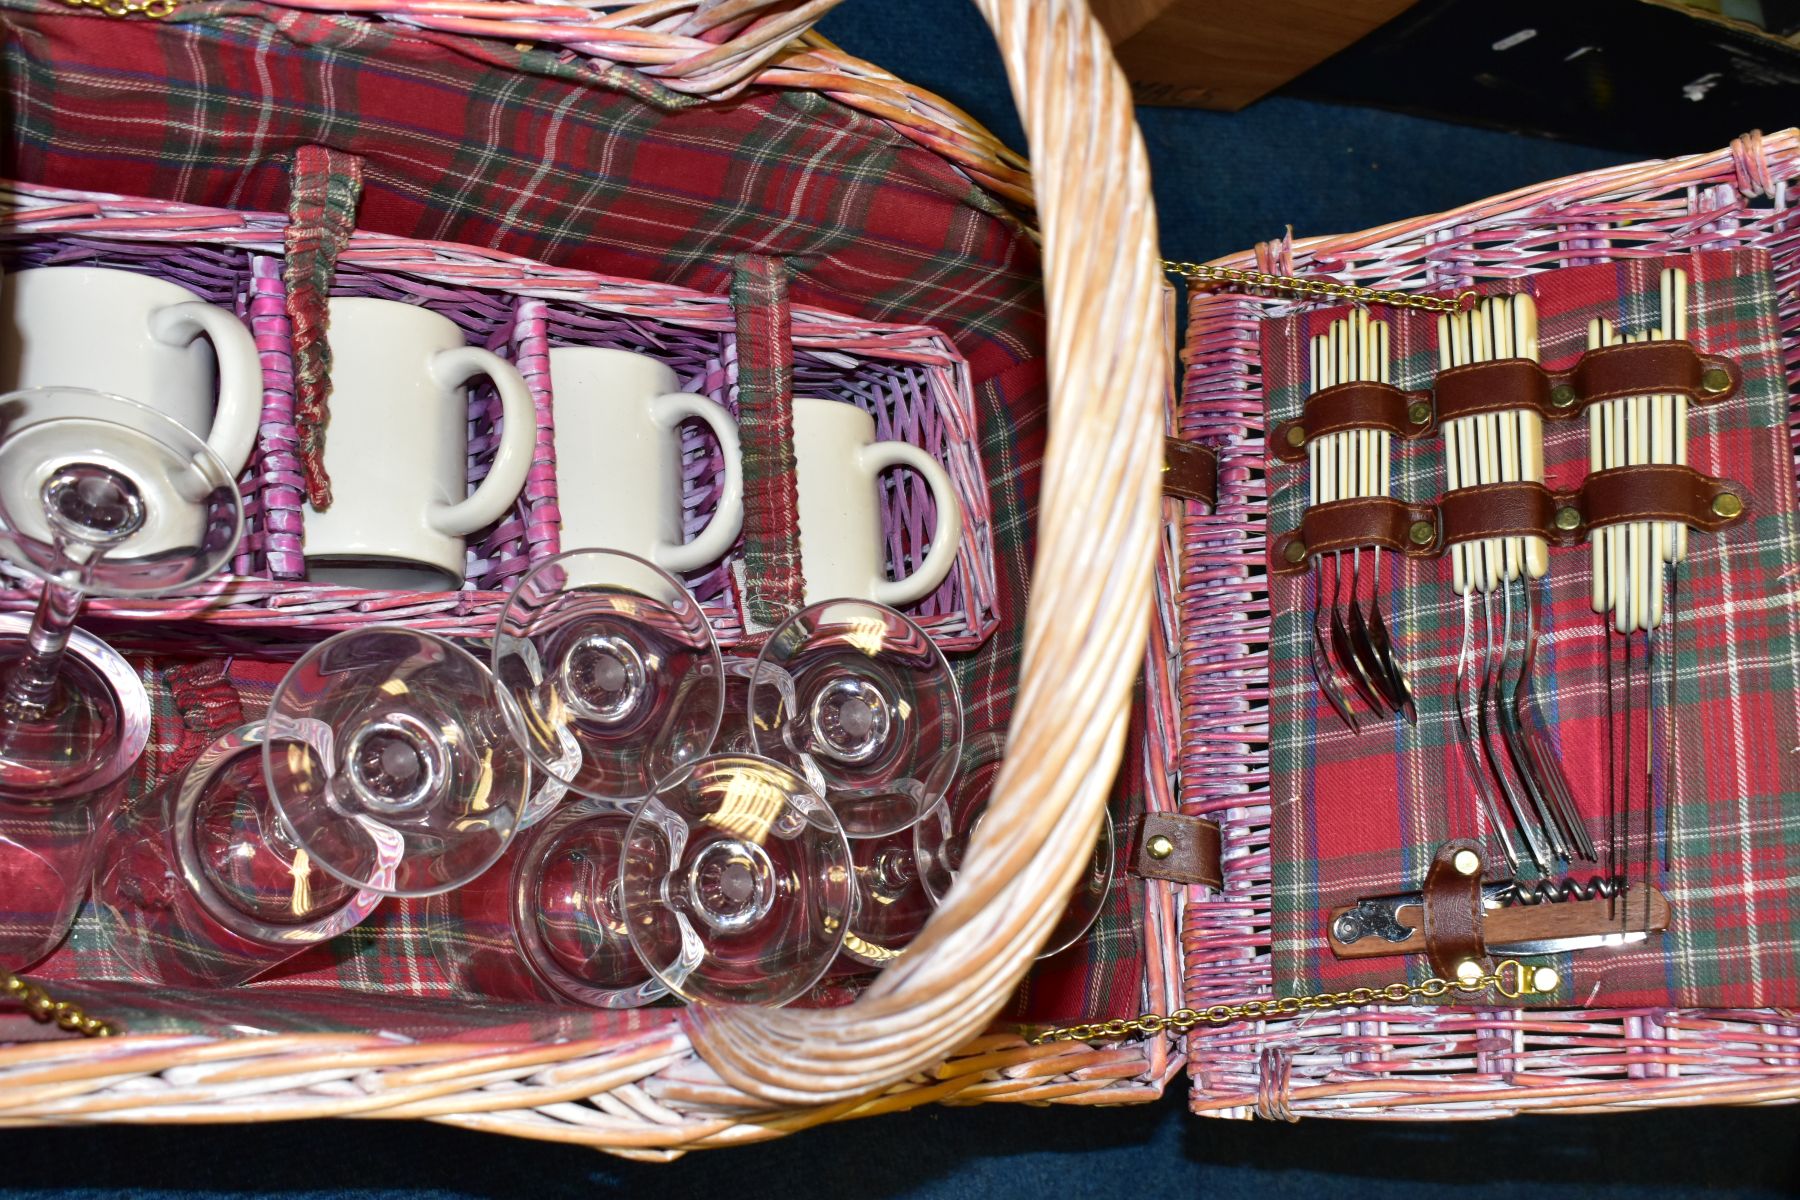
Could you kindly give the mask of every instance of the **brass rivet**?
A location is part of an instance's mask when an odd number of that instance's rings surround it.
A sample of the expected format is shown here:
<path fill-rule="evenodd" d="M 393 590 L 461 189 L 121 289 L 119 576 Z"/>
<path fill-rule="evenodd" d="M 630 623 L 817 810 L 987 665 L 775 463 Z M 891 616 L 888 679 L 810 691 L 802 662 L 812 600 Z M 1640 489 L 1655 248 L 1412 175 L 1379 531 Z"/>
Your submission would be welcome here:
<path fill-rule="evenodd" d="M 1577 394 L 1573 386 L 1569 384 L 1559 384 L 1552 387 L 1550 394 L 1550 403 L 1557 408 L 1568 408 L 1576 402 Z"/>
<path fill-rule="evenodd" d="M 1307 548 L 1304 543 L 1298 540 L 1289 541 L 1283 552 L 1286 562 L 1297 564 L 1303 561 L 1307 554 Z"/>
<path fill-rule="evenodd" d="M 1572 506 L 1561 506 L 1556 512 L 1554 518 L 1555 525 L 1559 530 L 1570 531 L 1578 529 L 1582 522 L 1581 514 L 1578 509 Z"/>
<path fill-rule="evenodd" d="M 1288 445 L 1292 447 L 1300 447 L 1305 443 L 1307 435 L 1305 429 L 1297 424 L 1289 427 L 1285 436 Z"/>
<path fill-rule="evenodd" d="M 1722 367 L 1714 366 L 1704 369 L 1701 378 L 1701 386 L 1704 391 L 1711 393 L 1721 393 L 1727 391 L 1731 385 L 1730 373 Z"/>
<path fill-rule="evenodd" d="M 1408 535 L 1411 542 L 1416 545 L 1423 546 L 1431 544 L 1436 536 L 1436 529 L 1431 521 L 1416 521 L 1410 526 Z"/>
<path fill-rule="evenodd" d="M 1474 851 L 1469 849 L 1463 849 L 1456 852 L 1453 857 L 1452 864 L 1455 870 L 1464 877 L 1478 875 L 1482 869 L 1481 857 Z"/>
<path fill-rule="evenodd" d="M 1464 983 L 1473 983 L 1481 977 L 1482 971 L 1480 964 L 1473 959 L 1462 961 L 1456 968 L 1455 973 L 1458 980 Z"/>
<path fill-rule="evenodd" d="M 1429 422 L 1432 411 L 1430 405 L 1422 401 L 1411 403 L 1408 410 L 1408 415 L 1411 422 L 1416 425 L 1424 425 Z"/>
<path fill-rule="evenodd" d="M 1743 512 L 1743 504 L 1740 497 L 1730 492 L 1722 492 L 1714 498 L 1711 504 L 1711 508 L 1714 514 L 1725 519 L 1734 518 Z"/>
<path fill-rule="evenodd" d="M 1158 834 L 1150 838 L 1146 845 L 1146 850 L 1150 858 L 1160 861 L 1168 858 L 1173 854 L 1175 847 L 1173 841 L 1166 835 Z"/>
<path fill-rule="evenodd" d="M 1560 976 L 1554 967 L 1547 966 L 1542 966 L 1535 968 L 1532 978 L 1534 990 L 1540 993 L 1548 993 L 1553 992 L 1560 986 Z"/>

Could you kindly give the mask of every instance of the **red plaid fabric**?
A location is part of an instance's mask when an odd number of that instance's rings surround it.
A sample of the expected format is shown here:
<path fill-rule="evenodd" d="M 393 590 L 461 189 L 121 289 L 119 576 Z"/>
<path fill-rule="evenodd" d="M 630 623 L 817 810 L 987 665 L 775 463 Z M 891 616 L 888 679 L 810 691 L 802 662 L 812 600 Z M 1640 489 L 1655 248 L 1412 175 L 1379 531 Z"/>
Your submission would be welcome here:
<path fill-rule="evenodd" d="M 732 293 L 737 329 L 737 375 L 743 479 L 745 605 L 750 621 L 767 629 L 777 625 L 803 605 L 803 582 L 800 558 L 796 462 L 793 447 L 793 353 L 785 262 L 765 255 L 739 255 Z"/>
<path fill-rule="evenodd" d="M 293 328 L 297 421 L 300 431 L 300 452 L 309 502 L 321 512 L 331 505 L 331 486 L 323 464 L 323 445 L 330 387 L 331 350 L 327 338 L 328 319 L 326 303 L 336 272 L 336 260 L 354 229 L 362 187 L 362 164 L 357 157 L 310 144 L 295 150 L 288 210 L 289 224 L 284 236 L 284 277 L 286 309 Z"/>
<path fill-rule="evenodd" d="M 1699 471 L 1742 481 L 1751 495 L 1751 520 L 1719 536 L 1692 535 L 1679 583 L 1679 613 L 1673 639 L 1659 632 L 1658 655 L 1676 644 L 1677 710 L 1661 709 L 1658 772 L 1668 781 L 1672 870 L 1658 882 L 1675 909 L 1671 931 L 1634 947 L 1562 956 L 1563 988 L 1545 1004 L 1772 1006 L 1800 1000 L 1800 822 L 1792 818 L 1799 795 L 1800 594 L 1795 591 L 1795 495 L 1785 379 L 1766 255 L 1737 251 L 1615 263 L 1539 274 L 1518 285 L 1537 297 L 1544 365 L 1560 370 L 1582 353 L 1589 321 L 1601 316 L 1630 332 L 1654 321 L 1661 267 L 1681 264 L 1691 273 L 1691 336 L 1704 352 L 1731 355 L 1743 369 L 1743 390 L 1729 402 L 1690 414 L 1690 461 Z M 1312 587 L 1306 575 L 1274 580 L 1271 747 L 1275 874 L 1273 942 L 1279 993 L 1386 984 L 1406 969 L 1415 979 L 1429 973 L 1421 958 L 1338 961 L 1324 939 L 1328 909 L 1363 897 L 1416 889 L 1439 842 L 1481 833 L 1476 800 L 1463 765 L 1451 700 L 1462 627 L 1462 605 L 1450 586 L 1450 560 L 1399 563 L 1384 562 L 1384 613 L 1418 698 L 1419 725 L 1373 720 L 1355 737 L 1332 714 L 1310 677 L 1305 649 L 1311 630 Z M 1607 798 L 1607 705 L 1601 624 L 1589 606 L 1589 549 L 1553 550 L 1536 686 L 1568 781 L 1591 832 L 1604 829 Z M 1270 422 L 1295 416 L 1307 391 L 1306 340 L 1343 313 L 1335 309 L 1269 322 L 1262 335 Z M 1438 363 L 1434 317 L 1383 310 L 1393 332 L 1395 383 L 1427 387 Z M 1441 438 L 1394 445 L 1397 495 L 1431 499 L 1443 490 Z M 1587 469 L 1586 423 L 1577 421 L 1547 431 L 1546 470 L 1551 487 L 1575 486 Z M 1292 528 L 1305 508 L 1306 467 L 1270 464 L 1271 530 Z M 1641 637 L 1635 770 L 1644 771 Z M 1505 870 L 1496 851 L 1490 877 Z M 1636 821 L 1645 820 L 1641 784 Z"/>
<path fill-rule="evenodd" d="M 560 265 L 726 293 L 742 254 L 780 261 L 792 301 L 873 319 L 919 321 L 946 331 L 969 362 L 992 501 L 1000 630 L 976 653 L 954 656 L 970 735 L 1006 727 L 1016 686 L 1044 440 L 1045 331 L 1036 252 L 1014 219 L 949 163 L 878 123 L 810 93 L 750 93 L 723 104 L 694 104 L 626 71 L 601 72 L 549 53 L 354 18 L 275 9 L 246 1 L 193 7 L 164 22 L 117 21 L 45 0 L 0 0 L 7 11 L 4 85 L 10 112 L 7 170 L 24 181 L 242 209 L 283 210 L 291 193 L 291 158 L 303 146 L 328 146 L 363 163 L 359 229 L 490 247 Z M 325 999 L 348 987 L 427 997 L 447 995 L 419 905 L 387 903 L 351 935 L 293 962 L 281 982 Z M 1105 977 L 1054 988 L 1070 1008 L 1040 1013 L 1047 1020 L 1132 1013 L 1141 993 L 1142 893 L 1125 887 L 1093 935 L 1108 950 L 1078 967 Z M 107 935 L 87 921 L 51 967 L 59 976 L 96 976 Z M 246 715 L 254 717 L 282 666 L 238 657 L 230 669 Z M 157 743 L 186 739 L 167 688 L 157 687 Z"/>

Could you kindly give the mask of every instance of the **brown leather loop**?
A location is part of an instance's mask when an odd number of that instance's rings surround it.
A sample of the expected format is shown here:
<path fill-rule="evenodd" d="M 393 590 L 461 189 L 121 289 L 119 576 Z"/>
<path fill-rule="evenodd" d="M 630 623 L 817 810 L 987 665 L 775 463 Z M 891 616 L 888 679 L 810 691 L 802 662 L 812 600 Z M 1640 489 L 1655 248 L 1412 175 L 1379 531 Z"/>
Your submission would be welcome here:
<path fill-rule="evenodd" d="M 1719 356 L 1701 356 L 1688 341 L 1661 341 L 1612 346 L 1587 351 L 1567 377 L 1584 405 L 1604 400 L 1647 395 L 1680 394 L 1701 405 L 1720 402 L 1735 394 L 1742 378 L 1733 361 Z M 1722 388 L 1707 388 L 1708 372 L 1722 372 L 1728 384 Z"/>
<path fill-rule="evenodd" d="M 1736 394 L 1742 375 L 1733 361 L 1716 355 L 1702 355 L 1686 341 L 1661 341 L 1606 347 L 1586 351 L 1571 370 L 1551 374 L 1535 362 L 1518 358 L 1471 364 L 1444 370 L 1436 378 L 1433 395 L 1437 423 L 1498 411 L 1532 410 L 1548 420 L 1567 420 L 1578 416 L 1592 403 L 1628 397 L 1655 395 L 1682 395 L 1698 406 L 1719 403 Z"/>
<path fill-rule="evenodd" d="M 1307 509 L 1300 527 L 1270 539 L 1268 569 L 1274 574 L 1290 574 L 1308 569 L 1311 559 L 1319 555 L 1362 547 L 1378 546 L 1414 557 L 1431 558 L 1440 553 L 1443 547 L 1435 507 L 1411 505 L 1389 497 L 1370 497 L 1330 502 Z M 1422 534 L 1428 530 L 1429 539 L 1415 540 L 1415 533 Z"/>
<path fill-rule="evenodd" d="M 1406 393 L 1394 385 L 1370 381 L 1352 381 L 1321 390 L 1307 397 L 1302 417 L 1277 424 L 1268 443 L 1277 459 L 1289 462 L 1306 461 L 1312 441 L 1330 434 L 1351 431 L 1384 431 L 1404 439 L 1428 436 L 1436 427 L 1431 417 L 1431 395 L 1427 392 Z"/>
<path fill-rule="evenodd" d="M 1579 407 L 1572 404 L 1567 412 L 1556 410 L 1551 401 L 1552 377 L 1534 361 L 1515 358 L 1472 364 L 1446 369 L 1437 376 L 1434 386 L 1434 400 L 1439 423 L 1491 412 L 1526 409 L 1538 411 L 1548 417 L 1571 416 Z"/>
<path fill-rule="evenodd" d="M 1685 465 L 1641 465 L 1607 469 L 1587 476 L 1578 498 L 1585 530 L 1634 521 L 1661 520 L 1680 522 L 1700 532 L 1718 532 L 1745 520 L 1753 503 L 1747 490 L 1739 483 L 1706 476 Z"/>
<path fill-rule="evenodd" d="M 1130 870 L 1139 877 L 1208 886 L 1216 890 L 1223 887 L 1220 828 L 1214 821 L 1173 813 L 1151 812 L 1138 819 Z"/>
<path fill-rule="evenodd" d="M 1217 452 L 1212 447 L 1167 436 L 1164 442 L 1164 463 L 1162 486 L 1163 494 L 1204 503 L 1211 510 L 1216 508 L 1217 490 Z"/>
<path fill-rule="evenodd" d="M 1454 982 L 1463 963 L 1473 961 L 1485 972 L 1489 966 L 1482 930 L 1483 915 L 1481 886 L 1484 860 L 1479 845 L 1469 841 L 1452 841 L 1442 844 L 1435 853 L 1422 889 L 1425 950 L 1433 971 L 1439 977 Z M 1474 854 L 1474 871 L 1465 873 L 1457 868 L 1458 858 Z"/>
<path fill-rule="evenodd" d="M 1474 486 L 1446 493 L 1439 502 L 1442 540 L 1445 546 L 1492 537 L 1537 536 L 1551 538 L 1555 532 L 1555 515 L 1559 506 L 1557 497 L 1542 483 L 1514 482 Z"/>

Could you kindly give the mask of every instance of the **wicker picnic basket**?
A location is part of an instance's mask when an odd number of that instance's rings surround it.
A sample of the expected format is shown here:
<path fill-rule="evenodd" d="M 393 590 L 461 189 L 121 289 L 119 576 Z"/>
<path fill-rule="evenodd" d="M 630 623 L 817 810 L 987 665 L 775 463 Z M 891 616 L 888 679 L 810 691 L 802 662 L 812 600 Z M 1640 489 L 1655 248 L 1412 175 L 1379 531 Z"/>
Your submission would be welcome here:
<path fill-rule="evenodd" d="M 1031 402 L 1048 418 L 1029 613 L 1013 612 L 1017 692 L 990 703 L 1012 723 L 994 804 L 967 856 L 960 884 L 907 954 L 849 1004 L 788 1010 L 650 1009 L 629 1013 L 389 1007 L 380 995 L 348 992 L 300 1003 L 273 1035 L 233 1037 L 229 1029 L 269 1028 L 273 992 L 148 996 L 127 986 L 83 983 L 79 951 L 46 981 L 91 1012 L 125 1016 L 123 1037 L 36 1041 L 23 1017 L 9 1019 L 0 1075 L 9 1120 L 250 1121 L 338 1115 L 409 1116 L 653 1157 L 779 1135 L 814 1123 L 949 1098 L 1119 1102 L 1155 1096 L 1181 1063 L 1170 1044 L 1029 1046 L 1011 1027 L 984 1033 L 1014 993 L 1086 860 L 1125 748 L 1134 695 L 1147 694 L 1127 770 L 1146 804 L 1172 808 L 1173 631 L 1167 560 L 1158 569 L 1160 442 L 1172 377 L 1169 296 L 1159 264 L 1144 152 L 1106 41 L 1079 0 L 986 0 L 1048 188 L 1031 188 L 1023 163 L 959 112 L 803 32 L 831 2 L 648 4 L 598 10 L 495 1 L 378 5 L 373 19 L 306 2 L 245 13 L 227 2 L 67 7 L 20 0 L 43 36 L 14 46 L 20 170 L 4 235 L 37 263 L 189 253 L 167 271 L 194 282 L 225 262 L 250 320 L 280 317 L 278 273 L 257 256 L 280 251 L 280 218 L 261 219 L 229 169 L 193 189 L 243 210 L 191 205 L 173 176 L 114 195 L 95 188 L 121 168 L 87 161 L 69 131 L 96 75 L 44 68 L 98 20 L 142 50 L 186 23 L 261 54 L 278 38 L 336 62 L 380 39 L 489 72 L 519 70 L 652 103 L 663 111 L 788 89 L 821 95 L 780 110 L 820 159 L 843 137 L 885 127 L 881 149 L 902 163 L 937 162 L 919 176 L 1014 242 L 1025 245 L 1023 213 L 1041 230 L 1049 389 Z M 229 642 L 233 629 L 314 632 L 395 616 L 462 636 L 481 633 L 493 602 L 482 586 L 410 609 L 379 598 L 312 595 L 283 580 L 277 486 L 296 486 L 285 415 L 269 433 L 266 400 L 262 479 L 248 479 L 250 544 L 220 591 L 94 613 L 127 640 L 143 628 Z M 339 229 L 338 268 L 410 275 L 420 287 L 492 287 L 566 303 L 698 338 L 731 322 L 700 294 L 551 269 L 502 253 Z M 793 306 L 791 345 L 913 365 L 894 387 L 940 397 L 953 435 L 969 368 L 928 329 L 860 322 L 844 333 L 826 313 Z M 1156 884 L 1125 935 L 1135 988 L 1124 1004 L 1174 1005 L 1175 893 Z M 971 556 L 934 636 L 978 642 L 993 626 L 988 565 Z M 516 526 L 481 551 L 494 588 L 554 548 L 554 540 Z M 525 303 L 505 320 L 469 313 L 464 327 L 517 349 L 546 315 Z M 298 358 L 265 365 L 265 387 L 280 400 L 283 379 L 309 371 Z M 736 387 L 738 347 L 696 367 Z M 1144 689 L 1135 689 L 1153 612 L 1158 646 Z M 318 205 L 329 213 L 336 160 L 328 160 Z M 104 48 L 104 64 L 133 60 L 130 45 Z M 153 144 L 139 156 L 153 174 L 163 162 Z M 102 105 L 102 127 L 133 115 Z M 732 616 L 722 607 L 711 616 L 729 639 Z"/>
<path fill-rule="evenodd" d="M 1773 1103 L 1800 1100 L 1800 1025 L 1789 1010 L 1686 1010 L 1673 1007 L 1531 1008 L 1406 1005 L 1289 1016 L 1197 1030 L 1187 1038 L 1194 1112 L 1218 1116 L 1470 1119 L 1533 1111 L 1581 1112 L 1705 1103 Z M 1195 1008 L 1272 994 L 1268 691 L 1270 608 L 1262 582 L 1268 512 L 1257 330 L 1262 319 L 1293 309 L 1291 303 L 1245 294 L 1197 292 L 1191 297 L 1180 430 L 1221 448 L 1217 512 L 1187 519 L 1183 530 L 1182 811 L 1216 818 L 1223 829 L 1223 892 L 1188 896 L 1183 919 L 1186 1001 Z M 1800 248 L 1794 237 L 1794 184 L 1800 177 L 1800 133 L 1790 129 L 1774 135 L 1748 134 L 1720 152 L 1617 167 L 1529 187 L 1454 210 L 1348 235 L 1270 242 L 1216 266 L 1439 294 L 1558 268 L 1711 250 L 1760 249 L 1769 255 L 1778 302 L 1782 355 L 1790 388 L 1800 385 Z"/>

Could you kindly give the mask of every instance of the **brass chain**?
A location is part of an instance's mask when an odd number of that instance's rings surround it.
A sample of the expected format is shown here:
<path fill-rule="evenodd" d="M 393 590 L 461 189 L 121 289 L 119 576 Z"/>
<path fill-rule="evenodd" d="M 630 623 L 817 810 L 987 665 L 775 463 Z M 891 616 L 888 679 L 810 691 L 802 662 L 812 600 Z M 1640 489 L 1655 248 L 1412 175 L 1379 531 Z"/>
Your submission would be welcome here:
<path fill-rule="evenodd" d="M 1218 1027 L 1241 1021 L 1293 1016 L 1307 1012 L 1364 1006 L 1374 1003 L 1402 1003 L 1416 999 L 1436 1000 L 1452 992 L 1474 994 L 1493 989 L 1508 1000 L 1555 991 L 1560 979 L 1551 967 L 1529 968 L 1510 958 L 1496 965 L 1492 972 L 1452 981 L 1434 977 L 1417 984 L 1398 982 L 1379 988 L 1361 987 L 1345 991 L 1319 993 L 1314 995 L 1216 1004 L 1204 1009 L 1182 1008 L 1166 1016 L 1153 1013 L 1130 1019 L 1115 1019 L 1046 1030 L 1031 1037 L 1031 1045 L 1070 1041 L 1113 1041 L 1132 1036 L 1153 1036 L 1164 1032 L 1185 1033 L 1199 1025 Z"/>
<path fill-rule="evenodd" d="M 140 16 L 155 20 L 168 17 L 176 10 L 178 0 L 63 0 L 71 7 L 83 7 L 95 9 L 110 17 L 121 18 Z"/>
<path fill-rule="evenodd" d="M 1472 290 L 1466 290 L 1452 297 L 1422 295 L 1395 290 L 1373 289 L 1322 278 L 1277 275 L 1264 272 L 1181 261 L 1162 260 L 1164 271 L 1179 275 L 1191 284 L 1218 285 L 1231 284 L 1317 298 L 1354 301 L 1435 312 L 1457 312 L 1473 304 L 1478 295 Z"/>
<path fill-rule="evenodd" d="M 44 988 L 8 971 L 0 968 L 0 988 L 6 996 L 19 1003 L 32 1018 L 42 1023 L 53 1023 L 66 1031 L 79 1033 L 87 1037 L 110 1037 L 119 1033 L 117 1027 L 105 1020 L 85 1014 L 79 1006 L 71 1002 L 55 1000 Z"/>

